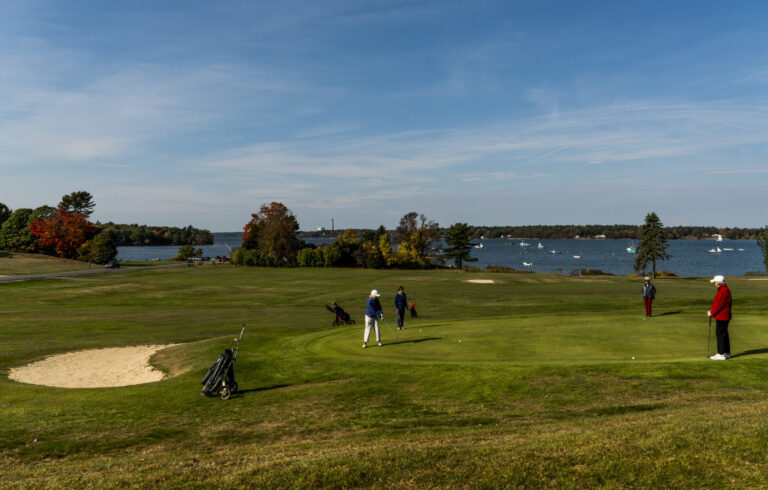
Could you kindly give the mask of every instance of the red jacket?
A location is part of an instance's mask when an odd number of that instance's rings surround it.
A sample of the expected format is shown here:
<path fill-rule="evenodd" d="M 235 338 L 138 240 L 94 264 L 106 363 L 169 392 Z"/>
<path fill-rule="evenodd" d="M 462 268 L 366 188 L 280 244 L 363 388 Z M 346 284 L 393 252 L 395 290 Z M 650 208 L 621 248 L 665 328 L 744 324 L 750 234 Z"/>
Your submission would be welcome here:
<path fill-rule="evenodd" d="M 732 301 L 730 290 L 728 289 L 727 285 L 723 284 L 718 288 L 710 310 L 711 316 L 717 320 L 726 321 L 730 320 L 732 317 L 731 311 Z"/>

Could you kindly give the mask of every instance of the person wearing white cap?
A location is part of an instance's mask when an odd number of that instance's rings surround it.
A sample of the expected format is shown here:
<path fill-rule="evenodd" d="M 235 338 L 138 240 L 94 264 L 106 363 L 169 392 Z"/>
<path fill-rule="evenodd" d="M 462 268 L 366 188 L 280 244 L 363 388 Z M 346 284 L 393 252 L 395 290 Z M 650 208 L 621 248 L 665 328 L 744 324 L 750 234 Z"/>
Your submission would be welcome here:
<path fill-rule="evenodd" d="M 710 282 L 715 284 L 717 291 L 711 307 L 707 314 L 708 317 L 715 318 L 716 322 L 717 353 L 709 358 L 713 360 L 725 360 L 731 357 L 730 350 L 730 343 L 728 331 L 728 324 L 732 317 L 731 311 L 732 303 L 732 298 L 724 276 L 720 275 L 716 275 Z"/>
<path fill-rule="evenodd" d="M 379 299 L 380 295 L 378 291 L 373 289 L 367 299 L 365 314 L 365 327 L 363 347 L 366 349 L 372 326 L 374 328 L 377 342 L 380 347 L 382 345 L 380 336 L 379 319 L 383 319 L 383 311 Z"/>
<path fill-rule="evenodd" d="M 645 312 L 646 318 L 652 317 L 652 304 L 654 297 L 655 299 L 656 290 L 654 285 L 650 283 L 650 277 L 644 277 L 644 283 L 642 287 L 642 295 L 645 307 Z"/>

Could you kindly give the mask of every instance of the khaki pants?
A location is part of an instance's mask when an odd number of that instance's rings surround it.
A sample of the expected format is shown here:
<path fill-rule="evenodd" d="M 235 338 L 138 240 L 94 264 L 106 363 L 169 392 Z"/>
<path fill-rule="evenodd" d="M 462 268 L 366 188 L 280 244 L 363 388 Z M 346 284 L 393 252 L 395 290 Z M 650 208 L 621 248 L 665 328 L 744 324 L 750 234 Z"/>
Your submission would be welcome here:
<path fill-rule="evenodd" d="M 376 341 L 380 343 L 380 334 L 379 323 L 378 318 L 374 317 L 365 316 L 365 324 L 364 343 L 367 343 L 369 338 L 370 334 L 371 327 L 373 327 L 375 331 Z"/>

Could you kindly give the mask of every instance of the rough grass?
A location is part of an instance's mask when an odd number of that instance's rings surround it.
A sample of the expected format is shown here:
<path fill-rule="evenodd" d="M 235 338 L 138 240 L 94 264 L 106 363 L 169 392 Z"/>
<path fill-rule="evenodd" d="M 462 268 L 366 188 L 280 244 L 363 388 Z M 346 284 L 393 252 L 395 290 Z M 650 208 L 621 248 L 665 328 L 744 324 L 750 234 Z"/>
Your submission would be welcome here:
<path fill-rule="evenodd" d="M 5 251 L 0 250 L 0 274 L 5 276 L 49 273 L 70 271 L 88 269 L 89 267 L 87 263 L 37 254 L 18 253 Z M 101 267 L 95 265 L 92 267 Z"/>
<path fill-rule="evenodd" d="M 7 487 L 255 487 L 278 488 L 337 487 L 471 488 L 502 487 L 762 487 L 768 476 L 768 424 L 765 420 L 768 358 L 768 329 L 763 329 L 768 282 L 732 279 L 736 316 L 732 324 L 733 360 L 724 363 L 705 360 L 708 325 L 705 314 L 715 290 L 705 279 L 659 279 L 656 318 L 644 322 L 637 279 L 606 277 L 586 279 L 533 274 L 490 275 L 500 284 L 468 284 L 458 271 L 386 271 L 203 267 L 110 274 L 77 281 L 50 280 L 3 284 L 0 310 L 0 472 Z M 25 385 L 7 380 L 7 369 L 53 353 L 77 349 L 153 343 L 184 343 L 155 355 L 152 362 L 174 376 L 162 382 L 123 388 L 71 390 Z M 394 324 L 390 298 L 401 283 L 421 315 L 396 337 L 384 326 L 384 347 L 361 350 L 364 294 L 374 287 L 383 292 L 387 322 Z M 241 322 L 248 325 L 236 369 L 242 393 L 226 402 L 199 396 L 200 379 L 213 360 L 238 332 Z M 355 327 L 329 327 L 332 316 L 323 306 L 335 300 L 359 321 Z"/>

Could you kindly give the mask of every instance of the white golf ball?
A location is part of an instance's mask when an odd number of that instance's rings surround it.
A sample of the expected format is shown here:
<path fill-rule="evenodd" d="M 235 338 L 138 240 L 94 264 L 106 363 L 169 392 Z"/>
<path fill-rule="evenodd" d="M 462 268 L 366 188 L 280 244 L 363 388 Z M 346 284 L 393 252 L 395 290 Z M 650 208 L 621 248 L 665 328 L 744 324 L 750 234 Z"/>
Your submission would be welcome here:
<path fill-rule="evenodd" d="M 635 358 L 633 355 L 632 360 L 635 360 Z"/>
<path fill-rule="evenodd" d="M 460 343 L 463 341 L 459 340 L 457 341 Z"/>

